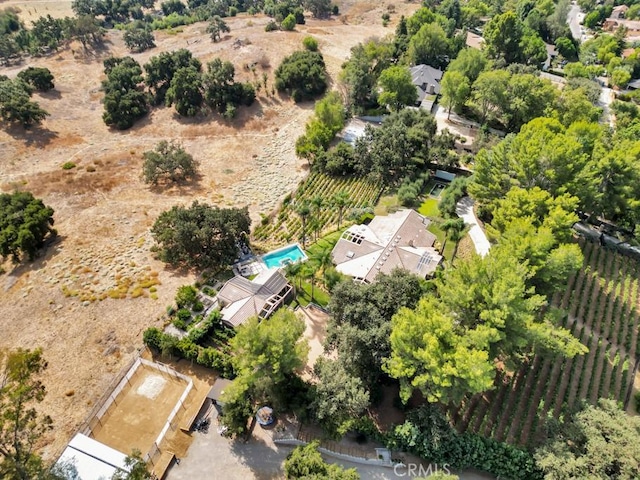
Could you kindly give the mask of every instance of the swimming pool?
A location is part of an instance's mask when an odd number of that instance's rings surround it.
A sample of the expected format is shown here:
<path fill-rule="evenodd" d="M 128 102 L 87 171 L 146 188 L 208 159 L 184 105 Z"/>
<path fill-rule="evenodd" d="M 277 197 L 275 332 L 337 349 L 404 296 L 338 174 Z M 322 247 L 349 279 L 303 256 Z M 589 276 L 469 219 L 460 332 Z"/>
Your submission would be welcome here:
<path fill-rule="evenodd" d="M 447 186 L 441 183 L 436 183 L 433 187 L 430 192 L 431 197 L 439 198 L 442 192 L 446 187 Z"/>
<path fill-rule="evenodd" d="M 268 268 L 276 268 L 283 267 L 290 263 L 294 263 L 308 260 L 307 257 L 298 243 L 286 246 L 268 253 L 262 256 L 262 260 Z"/>

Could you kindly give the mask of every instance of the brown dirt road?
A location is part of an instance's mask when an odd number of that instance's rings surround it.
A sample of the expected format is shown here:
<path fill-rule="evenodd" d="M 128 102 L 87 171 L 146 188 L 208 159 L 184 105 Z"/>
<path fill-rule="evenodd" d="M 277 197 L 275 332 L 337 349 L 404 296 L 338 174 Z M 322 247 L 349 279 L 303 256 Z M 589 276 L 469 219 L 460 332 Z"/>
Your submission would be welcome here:
<path fill-rule="evenodd" d="M 84 53 L 78 44 L 45 58 L 28 59 L 20 65 L 3 68 L 2 74 L 13 76 L 28 65 L 48 67 L 55 75 L 56 91 L 33 96 L 51 115 L 38 129 L 0 131 L 0 191 L 29 190 L 54 208 L 59 240 L 36 262 L 16 268 L 5 263 L 6 274 L 0 276 L 0 348 L 42 347 L 49 364 L 44 380 L 49 394 L 40 408 L 52 416 L 57 429 L 45 440 L 44 457 L 51 458 L 60 451 L 115 375 L 141 345 L 143 330 L 157 324 L 179 285 L 193 282 L 193 275 L 164 269 L 164 265 L 151 257 L 149 229 L 158 214 L 176 204 L 187 204 L 197 199 L 222 206 L 249 206 L 253 220 L 273 209 L 284 195 L 292 190 L 305 174 L 305 165 L 294 156 L 294 145 L 312 111 L 312 103 L 296 105 L 286 98 L 260 96 L 259 101 L 229 125 L 212 116 L 187 120 L 176 118 L 172 109 L 158 108 L 127 132 L 112 131 L 103 124 L 100 85 L 104 57 L 128 55 L 119 31 L 108 32 L 105 52 Z M 161 52 L 187 47 L 204 63 L 217 56 L 233 61 L 238 79 L 251 80 L 254 74 L 242 66 L 267 58 L 271 67 L 264 69 L 270 78 L 283 57 L 296 50 L 307 33 L 317 38 L 334 82 L 351 47 L 369 37 L 393 33 L 393 26 L 382 28 L 380 17 L 386 6 L 372 0 L 349 0 L 341 3 L 343 16 L 329 20 L 310 20 L 294 32 L 263 32 L 268 18 L 239 16 L 228 20 L 232 33 L 214 45 L 205 33 L 205 24 L 195 24 L 174 35 L 156 31 L 157 48 L 132 56 L 142 63 Z M 195 185 L 165 190 L 150 190 L 139 179 L 143 153 L 162 139 L 179 139 L 201 164 L 201 180 Z M 0 2 L 0 8 L 17 4 L 26 20 L 37 2 Z M 393 20 L 419 6 L 397 1 Z M 68 160 L 78 165 L 69 171 L 60 168 Z M 261 77 L 263 69 L 258 65 L 255 73 Z M 234 41 L 240 40 L 241 46 L 233 48 Z M 71 2 L 53 2 L 49 7 Z"/>

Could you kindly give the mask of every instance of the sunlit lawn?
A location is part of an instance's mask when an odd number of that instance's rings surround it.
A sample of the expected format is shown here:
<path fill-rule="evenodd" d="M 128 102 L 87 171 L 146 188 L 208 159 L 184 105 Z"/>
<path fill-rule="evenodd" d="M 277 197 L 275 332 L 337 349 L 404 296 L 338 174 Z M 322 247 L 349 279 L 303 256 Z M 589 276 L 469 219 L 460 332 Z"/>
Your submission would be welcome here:
<path fill-rule="evenodd" d="M 428 217 L 433 218 L 439 217 L 438 200 L 434 198 L 428 197 L 422 204 L 417 211 L 421 214 Z"/>

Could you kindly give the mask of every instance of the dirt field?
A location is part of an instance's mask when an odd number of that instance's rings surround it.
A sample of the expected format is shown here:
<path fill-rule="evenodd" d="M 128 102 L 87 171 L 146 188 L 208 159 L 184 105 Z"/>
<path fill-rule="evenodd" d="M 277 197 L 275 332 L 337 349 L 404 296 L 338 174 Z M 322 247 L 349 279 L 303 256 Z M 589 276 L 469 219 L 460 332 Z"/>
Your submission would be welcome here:
<path fill-rule="evenodd" d="M 168 419 L 170 413 L 187 387 L 187 382 L 180 378 L 162 372 L 158 370 L 141 364 L 130 381 L 130 385 L 126 386 L 101 420 L 99 425 L 92 432 L 95 439 L 122 452 L 127 453 L 136 448 L 145 454 L 150 450 Z"/>
<path fill-rule="evenodd" d="M 13 77 L 28 65 L 48 67 L 55 75 L 56 90 L 34 97 L 50 114 L 41 127 L 26 132 L 19 128 L 0 132 L 0 191 L 29 190 L 54 208 L 59 239 L 38 261 L 15 268 L 5 263 L 6 274 L 0 276 L 0 348 L 41 346 L 50 365 L 44 380 L 49 393 L 41 408 L 53 417 L 56 429 L 45 441 L 44 456 L 49 459 L 60 451 L 114 376 L 141 345 L 143 330 L 157 324 L 179 285 L 194 282 L 191 274 L 169 270 L 151 256 L 149 229 L 158 214 L 176 204 L 188 204 L 197 199 L 221 206 L 249 206 L 254 221 L 272 209 L 307 174 L 305 164 L 294 156 L 294 145 L 314 107 L 311 103 L 296 105 L 286 98 L 261 95 L 255 105 L 241 112 L 232 125 L 212 116 L 186 120 L 175 117 L 172 109 L 156 107 L 148 117 L 126 132 L 112 131 L 103 124 L 101 98 L 102 60 L 111 55 L 128 55 L 119 31 L 109 31 L 105 51 L 84 52 L 79 44 L 46 58 L 31 59 L 0 72 Z M 268 18 L 239 16 L 228 20 L 232 32 L 217 44 L 210 43 L 203 24 L 191 25 L 175 35 L 156 31 L 157 48 L 132 56 L 142 63 L 163 51 L 188 48 L 204 63 L 218 56 L 234 62 L 239 80 L 253 79 L 253 74 L 242 66 L 257 61 L 256 76 L 266 72 L 272 82 L 273 72 L 283 57 L 296 50 L 305 34 L 316 36 L 334 81 L 352 46 L 369 37 L 393 33 L 393 24 L 383 29 L 380 16 L 387 6 L 377 2 L 353 0 L 341 3 L 342 17 L 324 21 L 310 19 L 295 32 L 263 32 Z M 162 139 L 179 139 L 200 163 L 201 178 L 196 184 L 164 190 L 147 188 L 139 179 L 143 153 Z M 417 8 L 418 4 L 397 3 L 392 19 Z M 39 2 L 2 2 L 0 7 L 20 3 L 22 18 Z M 43 8 L 57 8 L 70 2 L 51 2 Z M 78 165 L 69 171 L 61 168 L 68 160 Z"/>

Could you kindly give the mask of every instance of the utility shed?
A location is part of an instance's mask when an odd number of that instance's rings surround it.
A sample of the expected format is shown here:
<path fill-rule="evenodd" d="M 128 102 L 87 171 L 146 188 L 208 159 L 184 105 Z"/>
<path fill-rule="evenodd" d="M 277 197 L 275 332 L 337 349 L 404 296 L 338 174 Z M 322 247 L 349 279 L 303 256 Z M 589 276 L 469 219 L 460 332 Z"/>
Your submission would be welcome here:
<path fill-rule="evenodd" d="M 77 471 L 79 480 L 89 480 L 110 479 L 118 471 L 130 472 L 130 468 L 125 465 L 126 455 L 85 435 L 78 433 L 69 443 L 56 463 L 56 465 L 73 465 Z"/>

